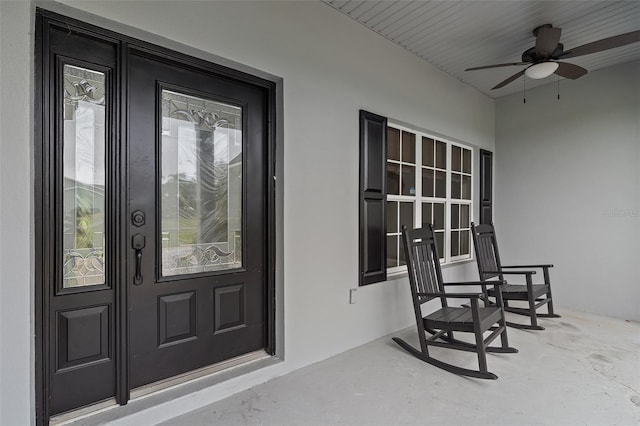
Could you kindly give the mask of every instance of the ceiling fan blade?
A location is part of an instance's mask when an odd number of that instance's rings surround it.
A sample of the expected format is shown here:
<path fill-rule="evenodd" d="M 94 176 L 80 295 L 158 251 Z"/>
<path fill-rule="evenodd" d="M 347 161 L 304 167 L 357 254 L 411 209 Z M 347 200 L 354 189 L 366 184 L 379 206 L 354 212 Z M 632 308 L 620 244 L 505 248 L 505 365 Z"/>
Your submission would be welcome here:
<path fill-rule="evenodd" d="M 503 87 L 522 76 L 525 72 L 525 70 L 523 70 L 513 75 L 492 88 L 491 90 L 493 90 L 498 89 Z"/>
<path fill-rule="evenodd" d="M 530 64 L 527 62 L 517 62 L 513 63 L 506 63 L 483 66 L 465 69 L 465 71 L 470 71 L 487 69 L 503 67 L 512 66 L 518 66 Z"/>
<path fill-rule="evenodd" d="M 640 41 L 640 30 L 631 32 L 607 38 L 583 45 L 566 51 L 557 58 L 559 59 L 565 59 L 590 54 L 631 44 Z"/>
<path fill-rule="evenodd" d="M 562 62 L 557 62 L 559 66 L 555 72 L 559 76 L 570 79 L 575 79 L 579 78 L 583 76 L 588 72 L 585 68 L 578 66 L 574 64 Z"/>
<path fill-rule="evenodd" d="M 549 58 L 557 46 L 559 42 L 561 35 L 561 28 L 556 28 L 540 27 L 537 33 L 536 40 L 535 51 L 538 58 Z"/>

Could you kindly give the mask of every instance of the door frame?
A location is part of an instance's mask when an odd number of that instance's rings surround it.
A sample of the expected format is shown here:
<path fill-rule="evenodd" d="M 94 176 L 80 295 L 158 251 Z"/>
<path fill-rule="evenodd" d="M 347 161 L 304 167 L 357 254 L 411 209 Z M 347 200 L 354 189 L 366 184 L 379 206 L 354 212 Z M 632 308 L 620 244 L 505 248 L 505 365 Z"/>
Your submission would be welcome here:
<path fill-rule="evenodd" d="M 74 32 L 118 44 L 118 63 L 115 79 L 120 86 L 113 88 L 117 119 L 110 130 L 117 136 L 113 155 L 107 160 L 107 168 L 113 171 L 109 183 L 116 193 L 117 202 L 108 210 L 114 217 L 113 245 L 115 308 L 115 346 L 113 355 L 116 363 L 116 403 L 126 405 L 130 398 L 128 359 L 127 274 L 128 245 L 130 238 L 128 195 L 127 96 L 127 60 L 130 49 L 143 50 L 158 59 L 179 63 L 183 66 L 262 88 L 266 91 L 267 103 L 266 131 L 267 135 L 265 189 L 265 225 L 267 236 L 265 244 L 265 313 L 266 352 L 273 356 L 276 352 L 276 188 L 282 185 L 276 185 L 276 173 L 282 166 L 276 163 L 276 138 L 282 131 L 276 128 L 276 111 L 282 111 L 276 83 L 253 74 L 215 63 L 116 32 L 41 8 L 36 8 L 34 107 L 34 216 L 35 246 L 34 250 L 35 304 L 35 410 L 37 424 L 48 424 L 50 416 L 49 397 L 51 367 L 47 353 L 52 350 L 49 338 L 53 325 L 48 323 L 50 312 L 49 300 L 55 289 L 54 241 L 51 217 L 46 214 L 55 202 L 53 195 L 53 177 L 49 166 L 53 160 L 53 135 L 49 134 L 49 108 L 52 104 L 48 96 L 50 87 L 49 68 L 49 53 L 46 34 L 51 25 Z"/>

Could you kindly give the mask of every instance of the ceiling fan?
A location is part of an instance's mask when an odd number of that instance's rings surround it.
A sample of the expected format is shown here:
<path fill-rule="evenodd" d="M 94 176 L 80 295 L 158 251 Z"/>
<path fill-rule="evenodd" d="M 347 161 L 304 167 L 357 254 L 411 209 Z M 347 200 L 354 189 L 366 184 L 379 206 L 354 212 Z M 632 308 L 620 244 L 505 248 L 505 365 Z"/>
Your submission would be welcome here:
<path fill-rule="evenodd" d="M 490 90 L 502 88 L 525 74 L 529 78 L 539 79 L 544 78 L 554 73 L 561 77 L 572 79 L 576 79 L 583 76 L 588 72 L 585 68 L 566 62 L 559 62 L 559 60 L 595 53 L 619 47 L 640 41 L 640 30 L 614 36 L 596 41 L 565 51 L 563 44 L 559 42 L 561 34 L 561 28 L 554 28 L 550 23 L 536 27 L 532 32 L 536 39 L 536 44 L 522 53 L 521 62 L 498 64 L 469 68 L 464 71 L 470 71 L 511 66 L 520 66 L 529 65 L 526 69 L 522 70 L 501 82 Z"/>

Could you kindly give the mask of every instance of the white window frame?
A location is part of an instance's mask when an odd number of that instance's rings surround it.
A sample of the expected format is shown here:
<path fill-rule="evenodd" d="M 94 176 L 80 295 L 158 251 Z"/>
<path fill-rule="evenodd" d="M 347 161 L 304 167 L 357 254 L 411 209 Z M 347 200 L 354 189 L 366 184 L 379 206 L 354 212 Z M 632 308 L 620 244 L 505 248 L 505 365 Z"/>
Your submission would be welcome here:
<path fill-rule="evenodd" d="M 404 202 L 414 202 L 414 228 L 422 227 L 422 203 L 444 203 L 444 223 L 444 257 L 440 261 L 441 265 L 449 265 L 473 260 L 474 256 L 471 241 L 469 241 L 469 255 L 451 256 L 451 204 L 464 204 L 469 205 L 469 223 L 474 222 L 475 204 L 475 148 L 469 145 L 402 125 L 389 120 L 388 127 L 415 134 L 415 195 L 405 195 L 387 194 L 386 201 Z M 446 198 L 422 196 L 422 137 L 429 138 L 446 144 Z M 470 200 L 462 199 L 455 199 L 451 198 L 452 158 L 452 145 L 471 151 L 471 186 L 470 190 L 471 196 Z M 406 265 L 387 268 L 387 274 L 391 276 L 406 273 Z M 403 249 L 400 233 L 398 240 L 398 252 Z M 400 161 L 385 159 L 385 163 L 390 162 L 401 165 Z M 469 230 L 469 236 L 471 240 L 471 232 L 470 228 L 460 228 L 460 230 Z M 397 234 L 387 232 L 385 238 Z M 463 172 L 454 172 L 464 175 L 469 175 Z"/>

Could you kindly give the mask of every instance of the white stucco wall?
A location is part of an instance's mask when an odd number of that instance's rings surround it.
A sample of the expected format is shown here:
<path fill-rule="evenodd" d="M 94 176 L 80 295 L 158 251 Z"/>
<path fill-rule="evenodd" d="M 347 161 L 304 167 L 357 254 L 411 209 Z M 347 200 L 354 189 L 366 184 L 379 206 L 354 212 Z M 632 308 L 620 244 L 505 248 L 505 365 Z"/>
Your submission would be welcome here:
<path fill-rule="evenodd" d="M 31 194 L 33 190 L 32 169 L 32 82 L 31 73 L 33 57 L 32 22 L 31 7 L 28 2 L 0 1 L 0 425 L 15 425 L 28 424 L 32 418 L 34 396 L 33 373 L 33 314 L 32 248 Z"/>
<path fill-rule="evenodd" d="M 496 152 L 495 156 L 496 224 L 503 262 L 514 264 L 525 262 L 549 262 L 556 265 L 551 274 L 555 301 L 562 306 L 627 319 L 640 320 L 640 174 L 640 61 L 595 71 L 578 80 L 561 82 L 561 99 L 556 101 L 556 84 L 546 85 L 527 92 L 525 105 L 520 93 L 496 101 Z"/>
<path fill-rule="evenodd" d="M 296 369 L 412 324 L 412 315 L 406 279 L 367 286 L 356 291 L 357 304 L 348 304 L 349 289 L 358 285 L 358 110 L 362 108 L 490 150 L 494 148 L 494 102 L 319 2 L 153 2 L 69 2 L 69 6 L 133 28 L 132 35 L 148 32 L 284 78 L 284 251 L 279 254 L 284 257 L 285 357 L 278 374 Z M 23 424 L 33 420 L 32 298 L 30 232 L 31 146 L 32 4 L 1 2 L 2 76 L 2 114 L 0 170 L 1 233 L 0 282 L 2 299 L 1 372 L 2 409 L 0 424 Z M 449 279 L 476 278 L 475 263 L 445 269 Z"/>

